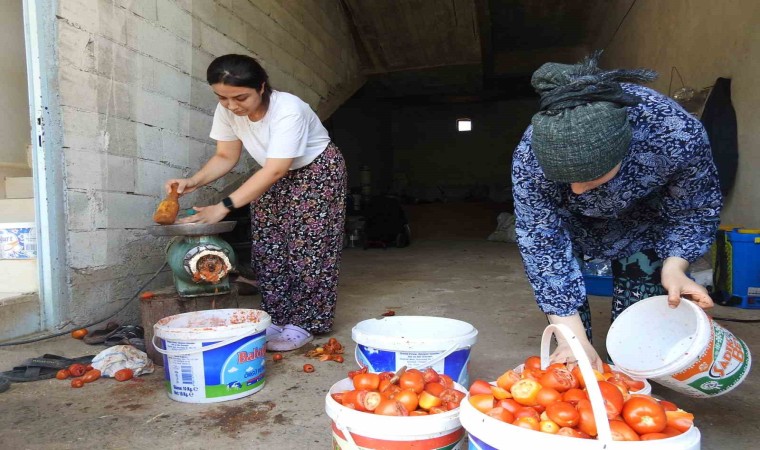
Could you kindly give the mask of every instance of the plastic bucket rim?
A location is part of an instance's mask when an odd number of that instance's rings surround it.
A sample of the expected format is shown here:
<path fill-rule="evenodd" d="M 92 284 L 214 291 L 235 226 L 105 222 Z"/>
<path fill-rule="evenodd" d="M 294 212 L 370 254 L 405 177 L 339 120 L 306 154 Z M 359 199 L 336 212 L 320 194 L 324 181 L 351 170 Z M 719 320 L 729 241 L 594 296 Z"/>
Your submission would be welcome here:
<path fill-rule="evenodd" d="M 606 346 L 609 354 L 616 366 L 627 374 L 650 379 L 654 379 L 665 376 L 669 376 L 686 367 L 698 357 L 700 353 L 692 351 L 689 357 L 680 356 L 672 361 L 664 363 L 664 365 L 654 369 L 642 370 L 626 367 L 620 364 L 620 361 L 613 356 L 614 351 L 610 351 L 610 337 L 615 335 L 614 327 L 616 327 L 614 321 L 607 335 Z M 696 348 L 703 349 L 709 344 L 711 333 L 710 319 L 703 310 L 693 302 L 682 298 L 679 306 L 684 305 L 693 314 L 697 321 L 695 333 L 692 335 L 694 338 L 689 348 L 691 350 Z M 635 303 L 620 314 L 616 320 L 616 322 L 622 318 L 631 316 L 638 309 L 642 308 L 651 303 L 660 302 L 667 302 L 668 295 L 660 295 L 647 298 Z"/>
<path fill-rule="evenodd" d="M 177 314 L 163 318 L 154 324 L 154 335 L 164 340 L 179 341 L 219 340 L 229 338 L 238 335 L 242 338 L 246 335 L 253 335 L 265 331 L 267 327 L 271 324 L 271 317 L 265 311 L 253 309 L 241 308 L 229 308 L 227 309 L 203 310 Z M 205 327 L 172 327 L 166 325 L 173 321 L 181 319 L 184 316 L 195 315 L 212 312 L 217 313 L 229 313 L 242 310 L 255 312 L 259 320 L 255 322 L 250 321 L 233 324 L 221 325 Z M 167 321 L 163 325 L 161 321 Z"/>
<path fill-rule="evenodd" d="M 361 321 L 352 328 L 352 340 L 356 343 L 364 346 L 386 351 L 406 350 L 427 351 L 445 351 L 455 344 L 459 344 L 459 348 L 470 348 L 477 342 L 478 330 L 470 323 L 455 319 L 433 316 L 395 316 L 381 319 L 374 318 Z M 442 338 L 434 337 L 404 337 L 396 335 L 387 335 L 379 334 L 371 330 L 365 330 L 361 326 L 374 325 L 383 320 L 397 326 L 399 325 L 393 322 L 414 321 L 421 320 L 430 320 L 449 323 L 461 324 L 463 329 L 467 331 L 462 334 L 453 335 Z"/>

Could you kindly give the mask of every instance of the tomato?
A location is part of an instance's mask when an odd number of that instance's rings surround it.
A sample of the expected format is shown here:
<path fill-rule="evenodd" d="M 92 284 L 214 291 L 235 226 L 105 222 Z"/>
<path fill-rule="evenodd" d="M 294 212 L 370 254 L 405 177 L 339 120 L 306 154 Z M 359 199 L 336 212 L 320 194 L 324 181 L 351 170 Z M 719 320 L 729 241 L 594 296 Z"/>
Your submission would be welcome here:
<path fill-rule="evenodd" d="M 684 432 L 688 430 L 693 424 L 694 415 L 680 409 L 676 411 L 666 411 L 666 425 L 679 431 L 680 432 Z"/>
<path fill-rule="evenodd" d="M 535 431 L 539 431 L 540 429 L 539 421 L 533 417 L 521 417 L 516 419 L 512 424 L 519 427 L 530 429 Z"/>
<path fill-rule="evenodd" d="M 419 400 L 418 396 L 414 391 L 408 390 L 402 390 L 401 392 L 394 396 L 394 400 L 401 402 L 404 407 L 410 412 L 416 410 L 418 406 Z"/>
<path fill-rule="evenodd" d="M 451 402 L 445 402 L 445 403 L 440 406 L 440 407 L 444 407 L 447 411 L 450 411 L 456 409 L 460 407 L 460 405 L 459 403 Z"/>
<path fill-rule="evenodd" d="M 538 404 L 534 405 L 529 407 L 532 408 L 538 412 L 539 414 L 544 413 L 546 408 L 542 405 Z"/>
<path fill-rule="evenodd" d="M 96 369 L 92 369 L 92 370 L 86 372 L 82 378 L 84 383 L 89 383 L 94 381 L 100 378 L 101 376 L 101 371 Z"/>
<path fill-rule="evenodd" d="M 462 392 L 455 389 L 444 389 L 439 396 L 443 402 L 452 402 L 458 404 L 466 397 L 466 394 Z"/>
<path fill-rule="evenodd" d="M 60 380 L 64 380 L 70 378 L 71 374 L 68 369 L 60 369 L 56 374 L 56 378 Z"/>
<path fill-rule="evenodd" d="M 627 386 L 628 390 L 634 392 L 642 390 L 645 386 L 644 382 L 640 380 L 636 380 L 624 373 L 620 372 L 612 371 L 612 377 L 623 382 Z"/>
<path fill-rule="evenodd" d="M 560 427 L 555 423 L 550 420 L 541 420 L 539 424 L 539 431 L 552 434 L 556 434 L 559 431 Z"/>
<path fill-rule="evenodd" d="M 445 389 L 443 385 L 437 382 L 430 382 L 425 384 L 424 391 L 428 392 L 433 395 L 438 396 L 439 396 L 444 389 Z"/>
<path fill-rule="evenodd" d="M 454 384 L 453 379 L 449 376 L 444 374 L 440 374 L 439 377 L 439 383 L 440 383 L 446 388 L 454 388 Z"/>
<path fill-rule="evenodd" d="M 389 384 L 386 388 L 381 391 L 381 395 L 385 398 L 391 399 L 395 398 L 396 395 L 402 391 L 402 390 L 399 386 L 395 385 Z"/>
<path fill-rule="evenodd" d="M 425 383 L 437 382 L 441 379 L 439 375 L 435 370 L 431 368 L 427 368 L 423 373 L 423 376 Z"/>
<path fill-rule="evenodd" d="M 536 400 L 537 395 L 542 387 L 538 382 L 527 379 L 523 379 L 514 384 L 511 388 L 510 391 L 514 399 L 519 403 L 525 406 L 532 406 L 538 404 Z"/>
<path fill-rule="evenodd" d="M 380 382 L 380 378 L 378 374 L 374 373 L 364 373 L 358 374 L 353 378 L 353 385 L 356 390 L 378 390 Z"/>
<path fill-rule="evenodd" d="M 551 365 L 546 371 L 544 375 L 540 378 L 539 383 L 544 387 L 549 387 L 555 389 L 560 392 L 564 392 L 574 387 L 578 387 L 578 382 L 569 370 L 562 366 Z"/>
<path fill-rule="evenodd" d="M 551 404 L 557 402 L 562 401 L 562 394 L 556 390 L 552 388 L 548 387 L 544 387 L 537 392 L 536 400 L 539 405 L 546 407 Z"/>
<path fill-rule="evenodd" d="M 576 388 L 572 388 L 562 394 L 562 401 L 565 401 L 575 405 L 577 405 L 580 400 L 588 399 L 587 394 L 583 390 Z"/>
<path fill-rule="evenodd" d="M 311 373 L 315 371 L 315 369 L 313 365 L 309 364 L 305 364 L 303 367 L 303 371 L 307 373 Z"/>
<path fill-rule="evenodd" d="M 379 393 L 362 390 L 355 391 L 351 391 L 346 396 L 350 399 L 347 401 L 353 402 L 355 409 L 361 411 L 374 411 L 383 399 Z M 352 392 L 355 394 L 350 394 Z"/>
<path fill-rule="evenodd" d="M 81 340 L 82 339 L 88 334 L 88 330 L 83 328 L 81 329 L 73 330 L 71 333 L 72 338 Z"/>
<path fill-rule="evenodd" d="M 86 371 L 86 369 L 85 365 L 81 364 L 71 364 L 68 369 L 72 376 L 77 377 L 83 376 Z"/>
<path fill-rule="evenodd" d="M 578 429 L 590 436 L 596 436 L 598 433 L 592 408 L 590 401 L 586 399 L 583 399 L 578 402 L 577 407 L 579 414 L 579 418 Z"/>
<path fill-rule="evenodd" d="M 430 393 L 424 390 L 418 397 L 418 407 L 425 410 L 429 410 L 434 407 L 440 406 L 444 402 L 441 398 Z M 410 390 L 406 392 L 411 392 Z"/>
<path fill-rule="evenodd" d="M 663 400 L 659 400 L 659 402 L 666 412 L 669 411 L 675 411 L 679 409 L 676 404 L 672 403 L 673 402 Z"/>
<path fill-rule="evenodd" d="M 469 396 L 469 402 L 477 409 L 481 412 L 485 413 L 489 410 L 493 408 L 495 400 L 493 395 L 487 394 L 478 394 Z"/>
<path fill-rule="evenodd" d="M 506 390 L 510 389 L 512 385 L 521 379 L 520 375 L 513 370 L 509 370 L 496 379 L 496 385 L 501 388 Z"/>
<path fill-rule="evenodd" d="M 529 356 L 524 362 L 524 368 L 527 369 L 541 369 L 541 360 L 539 356 L 532 355 L 534 356 Z"/>
<path fill-rule="evenodd" d="M 332 399 L 336 402 L 340 404 L 344 403 L 343 402 L 343 399 L 345 395 L 345 392 L 339 392 L 337 393 L 332 393 L 330 394 Z"/>
<path fill-rule="evenodd" d="M 132 378 L 133 378 L 134 374 L 132 369 L 127 368 L 119 370 L 115 373 L 113 377 L 118 381 L 120 382 L 128 380 Z"/>
<path fill-rule="evenodd" d="M 625 403 L 622 412 L 623 419 L 631 428 L 639 434 L 655 433 L 660 432 L 665 428 L 668 423 L 665 410 L 654 398 L 642 396 L 635 396 Z"/>
<path fill-rule="evenodd" d="M 610 420 L 610 427 L 613 440 L 618 441 L 639 441 L 640 439 L 639 435 L 628 425 L 624 422 L 619 420 Z"/>
<path fill-rule="evenodd" d="M 602 364 L 602 372 L 605 373 L 609 373 L 613 372 L 612 368 L 611 367 L 608 363 L 604 362 Z"/>
<path fill-rule="evenodd" d="M 349 371 L 348 373 L 348 377 L 351 379 L 353 379 L 356 375 L 366 373 L 368 372 L 368 367 L 366 366 L 354 371 Z"/>
<path fill-rule="evenodd" d="M 532 417 L 536 419 L 536 420 L 540 420 L 540 417 L 538 412 L 534 409 L 530 407 L 522 407 L 515 412 L 513 414 L 515 418 L 528 417 Z"/>
<path fill-rule="evenodd" d="M 492 393 L 490 384 L 483 380 L 479 379 L 474 381 L 471 385 L 469 389 L 469 395 L 486 394 L 490 394 Z"/>
<path fill-rule="evenodd" d="M 384 399 L 377 406 L 374 411 L 375 414 L 391 416 L 409 416 L 409 413 L 400 401 Z"/>
<path fill-rule="evenodd" d="M 419 410 L 416 410 L 409 412 L 409 416 L 427 416 L 429 413 L 427 411 L 417 409 Z"/>
<path fill-rule="evenodd" d="M 656 440 L 665 439 L 671 437 L 664 433 L 659 432 L 657 433 L 652 433 L 644 434 L 640 436 L 641 441 Z"/>
<path fill-rule="evenodd" d="M 447 412 L 448 410 L 442 407 L 438 406 L 430 409 L 429 414 L 439 414 Z"/>
<path fill-rule="evenodd" d="M 586 386 L 585 380 L 584 380 L 580 370 L 580 366 L 576 366 L 572 369 L 571 373 L 580 385 L 575 387 L 585 388 Z M 597 381 L 605 381 L 603 374 L 594 369 L 593 370 Z"/>
<path fill-rule="evenodd" d="M 546 413 L 549 419 L 551 420 L 561 427 L 575 427 L 578 423 L 580 418 L 579 413 L 572 404 L 565 402 L 556 402 L 546 407 Z"/>
<path fill-rule="evenodd" d="M 532 380 L 538 382 L 544 374 L 544 371 L 539 369 L 532 368 L 530 369 L 525 369 L 522 373 L 522 379 L 527 379 Z"/>
<path fill-rule="evenodd" d="M 518 403 L 513 399 L 505 399 L 497 402 L 496 406 L 502 407 L 510 412 L 514 415 L 519 409 L 524 407 Z"/>
<path fill-rule="evenodd" d="M 378 374 L 379 377 L 381 381 L 386 380 L 391 380 L 395 375 L 395 373 L 388 371 L 384 372 L 382 372 Z M 367 371 L 363 372 L 366 373 L 366 372 Z"/>
<path fill-rule="evenodd" d="M 661 432 L 669 437 L 672 437 L 677 436 L 681 434 L 683 434 L 678 430 L 670 426 L 666 426 L 666 428 Z"/>
<path fill-rule="evenodd" d="M 602 394 L 608 418 L 611 419 L 620 414 L 623 408 L 624 402 L 623 396 L 619 389 L 614 385 L 605 381 L 597 381 Z"/>
<path fill-rule="evenodd" d="M 579 431 L 573 428 L 569 427 L 562 427 L 558 430 L 557 434 L 568 437 L 579 438 L 584 438 L 585 436 Z"/>
<path fill-rule="evenodd" d="M 71 381 L 71 387 L 74 388 L 80 388 L 84 386 L 84 381 L 81 379 L 83 378 L 76 378 Z"/>
<path fill-rule="evenodd" d="M 512 397 L 511 393 L 509 391 L 497 386 L 490 386 L 490 389 L 493 396 L 498 400 L 510 398 Z"/>
<path fill-rule="evenodd" d="M 515 419 L 512 413 L 506 410 L 502 407 L 497 407 L 493 408 L 486 412 L 486 415 L 506 423 L 512 423 Z"/>

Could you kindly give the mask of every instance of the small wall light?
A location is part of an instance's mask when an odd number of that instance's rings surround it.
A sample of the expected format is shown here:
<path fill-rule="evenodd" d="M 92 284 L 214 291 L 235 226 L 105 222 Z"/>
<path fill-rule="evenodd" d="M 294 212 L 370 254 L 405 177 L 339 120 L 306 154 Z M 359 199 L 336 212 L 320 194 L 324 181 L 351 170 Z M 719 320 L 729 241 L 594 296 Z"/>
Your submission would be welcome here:
<path fill-rule="evenodd" d="M 457 120 L 457 130 L 460 132 L 471 131 L 472 129 L 472 123 L 471 119 L 467 118 L 460 118 L 458 119 Z"/>

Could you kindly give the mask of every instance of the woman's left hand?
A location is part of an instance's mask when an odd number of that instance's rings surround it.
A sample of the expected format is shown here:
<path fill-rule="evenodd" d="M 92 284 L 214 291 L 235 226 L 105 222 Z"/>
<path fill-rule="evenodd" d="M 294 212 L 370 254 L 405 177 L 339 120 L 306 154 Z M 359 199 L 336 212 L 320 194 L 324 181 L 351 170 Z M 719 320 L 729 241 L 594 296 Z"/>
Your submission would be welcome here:
<path fill-rule="evenodd" d="M 224 219 L 229 212 L 227 208 L 220 203 L 203 207 L 192 207 L 196 212 L 196 214 L 178 220 L 177 223 L 197 223 L 210 224 L 217 223 Z"/>
<path fill-rule="evenodd" d="M 682 297 L 690 300 L 694 302 L 703 309 L 707 309 L 713 307 L 714 303 L 705 288 L 688 277 L 685 272 L 688 267 L 688 262 L 682 258 L 674 257 L 669 257 L 664 261 L 661 276 L 661 280 L 662 286 L 667 290 L 669 307 L 674 308 L 678 306 Z"/>

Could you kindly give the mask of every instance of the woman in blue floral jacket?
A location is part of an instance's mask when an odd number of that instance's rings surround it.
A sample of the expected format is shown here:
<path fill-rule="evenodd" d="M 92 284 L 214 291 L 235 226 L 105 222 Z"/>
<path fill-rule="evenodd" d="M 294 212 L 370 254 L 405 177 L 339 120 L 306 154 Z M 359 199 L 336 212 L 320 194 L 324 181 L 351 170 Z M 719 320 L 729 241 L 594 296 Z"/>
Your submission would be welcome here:
<path fill-rule="evenodd" d="M 605 72 L 597 69 L 595 56 L 578 65 L 546 64 L 534 73 L 532 83 L 541 97 L 541 106 L 515 151 L 512 172 L 518 245 L 539 306 L 551 322 L 568 324 L 580 339 L 590 358 L 597 366 L 601 363 L 591 343 L 590 312 L 583 279 L 577 259 L 578 254 L 612 261 L 614 283 L 612 318 L 640 299 L 667 293 L 671 307 L 676 307 L 683 296 L 706 308 L 712 307 L 712 301 L 706 291 L 686 275 L 689 264 L 707 251 L 714 238 L 722 203 L 717 174 L 706 133 L 701 123 L 670 99 L 648 88 L 619 81 L 650 81 L 656 74 L 647 70 Z M 552 361 L 565 361 L 571 353 L 561 341 Z"/>

